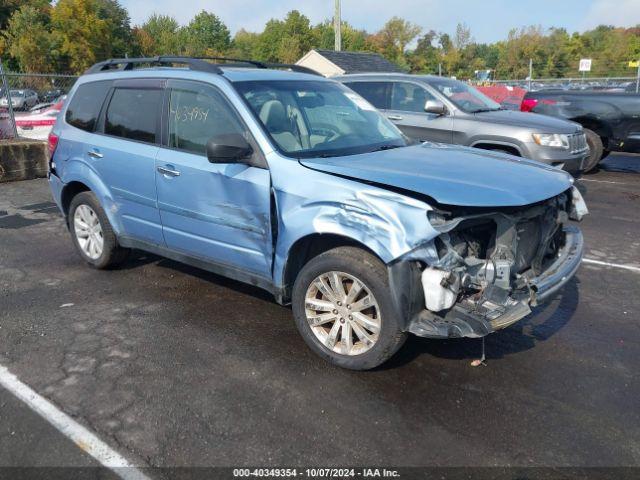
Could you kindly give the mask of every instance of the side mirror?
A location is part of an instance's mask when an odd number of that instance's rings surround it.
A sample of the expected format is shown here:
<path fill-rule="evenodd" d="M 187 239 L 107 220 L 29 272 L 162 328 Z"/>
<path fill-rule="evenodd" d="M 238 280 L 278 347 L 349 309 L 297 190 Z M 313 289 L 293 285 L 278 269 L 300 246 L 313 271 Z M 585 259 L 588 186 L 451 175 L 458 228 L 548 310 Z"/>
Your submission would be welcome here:
<path fill-rule="evenodd" d="M 253 153 L 253 149 L 245 138 L 239 134 L 225 134 L 223 135 L 217 135 L 208 140 L 206 147 L 206 152 L 209 163 L 233 163 L 250 157 Z"/>
<path fill-rule="evenodd" d="M 437 100 L 427 100 L 425 104 L 424 111 L 428 113 L 439 115 L 444 115 L 447 111 L 446 107 L 441 101 Z"/>

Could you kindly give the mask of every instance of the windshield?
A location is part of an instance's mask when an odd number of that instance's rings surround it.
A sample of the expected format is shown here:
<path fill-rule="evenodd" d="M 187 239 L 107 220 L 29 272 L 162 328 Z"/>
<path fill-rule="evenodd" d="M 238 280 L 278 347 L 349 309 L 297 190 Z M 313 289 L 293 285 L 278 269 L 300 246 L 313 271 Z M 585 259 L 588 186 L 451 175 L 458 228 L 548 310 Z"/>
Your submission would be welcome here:
<path fill-rule="evenodd" d="M 483 111 L 492 111 L 501 109 L 500 105 L 489 98 L 470 85 L 460 81 L 444 78 L 429 79 L 428 84 L 436 89 L 445 96 L 460 109 L 469 113 L 475 113 Z"/>
<path fill-rule="evenodd" d="M 16 90 L 11 90 L 10 93 L 11 96 L 14 97 L 22 97 L 25 95 L 24 91 Z"/>
<path fill-rule="evenodd" d="M 324 81 L 287 81 L 247 81 L 234 83 L 235 87 L 245 99 L 269 135 L 282 153 L 288 156 L 300 158 L 349 155 L 390 148 L 406 146 L 409 142 L 396 127 L 392 124 L 364 99 L 341 84 Z"/>

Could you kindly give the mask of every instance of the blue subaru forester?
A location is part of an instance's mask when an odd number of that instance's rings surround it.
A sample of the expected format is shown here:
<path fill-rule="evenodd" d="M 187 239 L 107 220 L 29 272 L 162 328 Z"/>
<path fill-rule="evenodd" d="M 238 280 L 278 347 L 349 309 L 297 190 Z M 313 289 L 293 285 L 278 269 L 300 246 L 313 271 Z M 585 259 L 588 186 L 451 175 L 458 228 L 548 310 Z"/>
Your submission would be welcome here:
<path fill-rule="evenodd" d="M 80 255 L 91 267 L 108 268 L 124 261 L 130 249 L 146 250 L 272 291 L 278 303 L 291 304 L 298 329 L 309 346 L 322 357 L 344 368 L 368 369 L 383 363 L 401 347 L 408 333 L 430 338 L 481 337 L 512 324 L 530 313 L 530 307 L 554 294 L 576 273 L 584 250 L 581 231 L 568 220 L 579 220 L 588 211 L 570 176 L 556 168 L 504 154 L 440 144 L 413 144 L 363 98 L 337 82 L 304 72 L 299 67 L 251 62 L 220 63 L 184 57 L 159 57 L 142 59 L 117 59 L 98 63 L 77 81 L 48 141 L 51 154 L 49 183 Z"/>

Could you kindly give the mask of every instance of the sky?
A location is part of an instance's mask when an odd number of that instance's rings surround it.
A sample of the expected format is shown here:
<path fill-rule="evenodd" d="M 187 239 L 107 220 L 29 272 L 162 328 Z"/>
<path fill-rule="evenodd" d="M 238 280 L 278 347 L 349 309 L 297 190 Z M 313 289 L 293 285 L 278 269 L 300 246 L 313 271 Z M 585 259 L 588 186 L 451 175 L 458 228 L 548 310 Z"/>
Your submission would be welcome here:
<path fill-rule="evenodd" d="M 640 0 L 393 0 L 342 0 L 342 19 L 359 28 L 363 28 L 370 32 L 378 30 L 389 18 L 396 15 L 418 24 L 426 31 L 431 29 L 454 34 L 457 23 L 466 23 L 471 29 L 472 35 L 477 42 L 492 42 L 506 38 L 510 29 L 530 25 L 540 25 L 544 27 L 564 27 L 570 32 L 587 30 L 601 24 L 629 27 L 640 23 Z M 290 0 L 119 0 L 129 11 L 133 24 L 141 24 L 152 12 L 174 16 L 181 24 L 185 24 L 202 9 L 215 13 L 223 20 L 233 33 L 242 28 L 251 31 L 261 31 L 266 21 L 272 18 L 283 18 L 291 9 L 298 9 L 315 23 L 333 17 L 334 0 L 294 1 Z"/>

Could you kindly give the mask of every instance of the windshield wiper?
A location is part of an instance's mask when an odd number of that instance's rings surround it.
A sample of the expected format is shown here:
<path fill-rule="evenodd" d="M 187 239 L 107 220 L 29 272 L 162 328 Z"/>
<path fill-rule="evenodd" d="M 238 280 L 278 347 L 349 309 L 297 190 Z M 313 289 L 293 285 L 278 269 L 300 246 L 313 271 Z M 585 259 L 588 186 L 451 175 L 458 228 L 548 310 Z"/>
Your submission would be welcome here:
<path fill-rule="evenodd" d="M 402 147 L 400 146 L 402 145 L 384 144 L 386 145 L 382 145 L 373 150 L 371 150 L 371 152 L 382 151 L 398 148 Z"/>
<path fill-rule="evenodd" d="M 474 110 L 473 111 L 472 113 L 489 112 L 494 111 L 499 111 L 504 109 L 502 108 L 483 108 Z"/>

